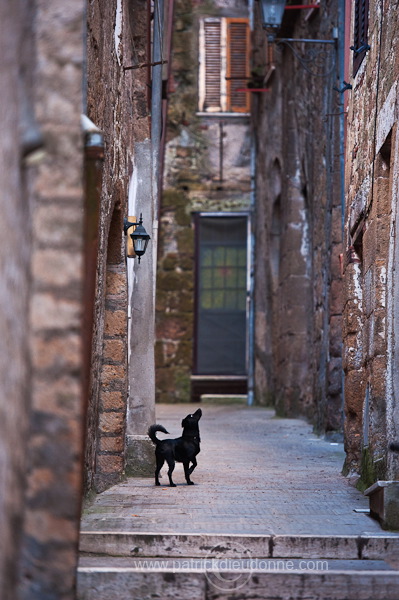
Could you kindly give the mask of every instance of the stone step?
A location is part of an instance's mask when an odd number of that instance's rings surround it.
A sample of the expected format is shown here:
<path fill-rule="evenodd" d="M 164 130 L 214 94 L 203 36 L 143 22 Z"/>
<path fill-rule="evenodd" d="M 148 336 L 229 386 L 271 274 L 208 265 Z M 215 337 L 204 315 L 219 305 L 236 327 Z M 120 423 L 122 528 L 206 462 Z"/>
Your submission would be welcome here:
<path fill-rule="evenodd" d="M 251 600 L 255 598 L 267 600 L 398 600 L 399 573 L 382 560 L 327 560 L 321 561 L 305 559 L 283 560 L 247 560 L 225 559 L 219 560 L 191 558 L 173 559 L 149 559 L 104 557 L 82 557 L 78 569 L 77 600 L 152 600 L 157 597 L 166 600 Z"/>
<path fill-rule="evenodd" d="M 221 557 L 226 558 L 283 558 L 365 560 L 380 560 L 390 556 L 399 555 L 399 535 L 386 533 L 379 535 L 342 536 L 324 535 L 242 535 L 220 534 L 171 534 L 99 531 L 82 531 L 80 538 L 80 554 L 89 554 L 128 557 L 154 557 L 177 558 L 191 556 L 195 558 Z"/>

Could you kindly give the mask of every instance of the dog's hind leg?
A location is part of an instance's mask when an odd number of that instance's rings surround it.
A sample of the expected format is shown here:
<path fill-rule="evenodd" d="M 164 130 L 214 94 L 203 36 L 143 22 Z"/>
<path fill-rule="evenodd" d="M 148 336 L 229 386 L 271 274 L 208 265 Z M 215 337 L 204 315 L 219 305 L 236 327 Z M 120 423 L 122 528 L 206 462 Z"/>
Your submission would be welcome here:
<path fill-rule="evenodd" d="M 189 474 L 191 475 L 195 468 L 196 468 L 197 464 L 196 458 L 194 457 L 191 462 L 192 462 L 192 465 L 189 470 Z"/>
<path fill-rule="evenodd" d="M 176 483 L 175 485 L 172 479 L 172 474 L 175 467 L 175 461 L 172 459 L 166 459 L 169 467 L 168 474 L 170 485 L 172 487 L 176 487 Z"/>
<path fill-rule="evenodd" d="M 193 483 L 190 479 L 191 468 L 190 470 L 189 466 L 189 461 L 183 463 L 186 481 L 187 483 L 187 485 L 194 485 L 194 481 Z"/>
<path fill-rule="evenodd" d="M 159 474 L 162 467 L 165 461 L 164 457 L 160 456 L 156 456 L 156 461 L 155 480 L 155 484 L 156 486 L 160 486 L 161 485 L 159 481 Z"/>

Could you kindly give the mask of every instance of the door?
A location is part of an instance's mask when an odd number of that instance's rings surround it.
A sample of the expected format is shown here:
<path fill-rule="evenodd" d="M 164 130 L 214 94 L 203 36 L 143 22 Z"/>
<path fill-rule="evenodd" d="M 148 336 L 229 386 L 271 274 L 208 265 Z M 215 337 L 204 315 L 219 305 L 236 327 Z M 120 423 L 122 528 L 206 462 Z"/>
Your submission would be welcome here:
<path fill-rule="evenodd" d="M 203 375 L 247 376 L 247 280 L 248 216 L 240 214 L 236 216 L 215 216 L 199 215 L 197 219 L 197 264 L 196 297 L 195 374 Z"/>

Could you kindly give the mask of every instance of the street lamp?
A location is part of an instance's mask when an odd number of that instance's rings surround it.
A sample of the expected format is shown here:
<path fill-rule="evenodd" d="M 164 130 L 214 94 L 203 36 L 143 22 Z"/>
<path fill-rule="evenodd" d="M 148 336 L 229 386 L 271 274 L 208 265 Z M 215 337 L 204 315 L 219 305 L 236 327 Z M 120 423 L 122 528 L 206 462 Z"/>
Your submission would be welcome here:
<path fill-rule="evenodd" d="M 140 219 L 138 223 L 130 221 L 126 218 L 124 218 L 124 234 L 127 235 L 130 228 L 134 228 L 134 232 L 129 233 L 131 240 L 133 248 L 129 247 L 129 241 L 128 244 L 128 250 L 127 255 L 129 258 L 133 258 L 137 256 L 140 264 L 141 257 L 146 251 L 148 243 L 150 239 L 149 235 L 146 231 L 143 225 L 142 214 L 140 214 Z"/>
<path fill-rule="evenodd" d="M 286 0 L 260 0 L 262 16 L 262 27 L 267 30 L 270 30 L 274 37 L 274 35 L 281 25 L 283 18 L 285 8 L 286 4 Z"/>

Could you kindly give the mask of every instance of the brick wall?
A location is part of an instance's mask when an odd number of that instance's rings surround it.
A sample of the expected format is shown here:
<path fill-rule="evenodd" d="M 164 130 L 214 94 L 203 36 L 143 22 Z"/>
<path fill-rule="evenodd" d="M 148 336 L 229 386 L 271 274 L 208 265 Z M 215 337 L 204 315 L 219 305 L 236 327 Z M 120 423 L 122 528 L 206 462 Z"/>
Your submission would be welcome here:
<path fill-rule="evenodd" d="M 82 102 L 83 16 L 84 6 L 80 0 L 72 0 L 66 8 L 62 2 L 36 2 L 36 14 L 29 20 L 29 31 L 35 33 L 36 61 L 32 72 L 33 82 L 32 100 L 44 142 L 45 156 L 31 174 L 31 184 L 34 197 L 32 217 L 33 242 L 32 246 L 29 324 L 25 341 L 30 352 L 31 372 L 29 387 L 31 402 L 29 438 L 15 437 L 14 444 L 26 445 L 28 456 L 24 520 L 24 532 L 20 565 L 20 598 L 73 598 L 81 495 L 83 428 L 82 352 L 81 339 L 82 296 L 82 219 L 83 197 L 82 172 L 82 140 L 80 120 Z"/>

